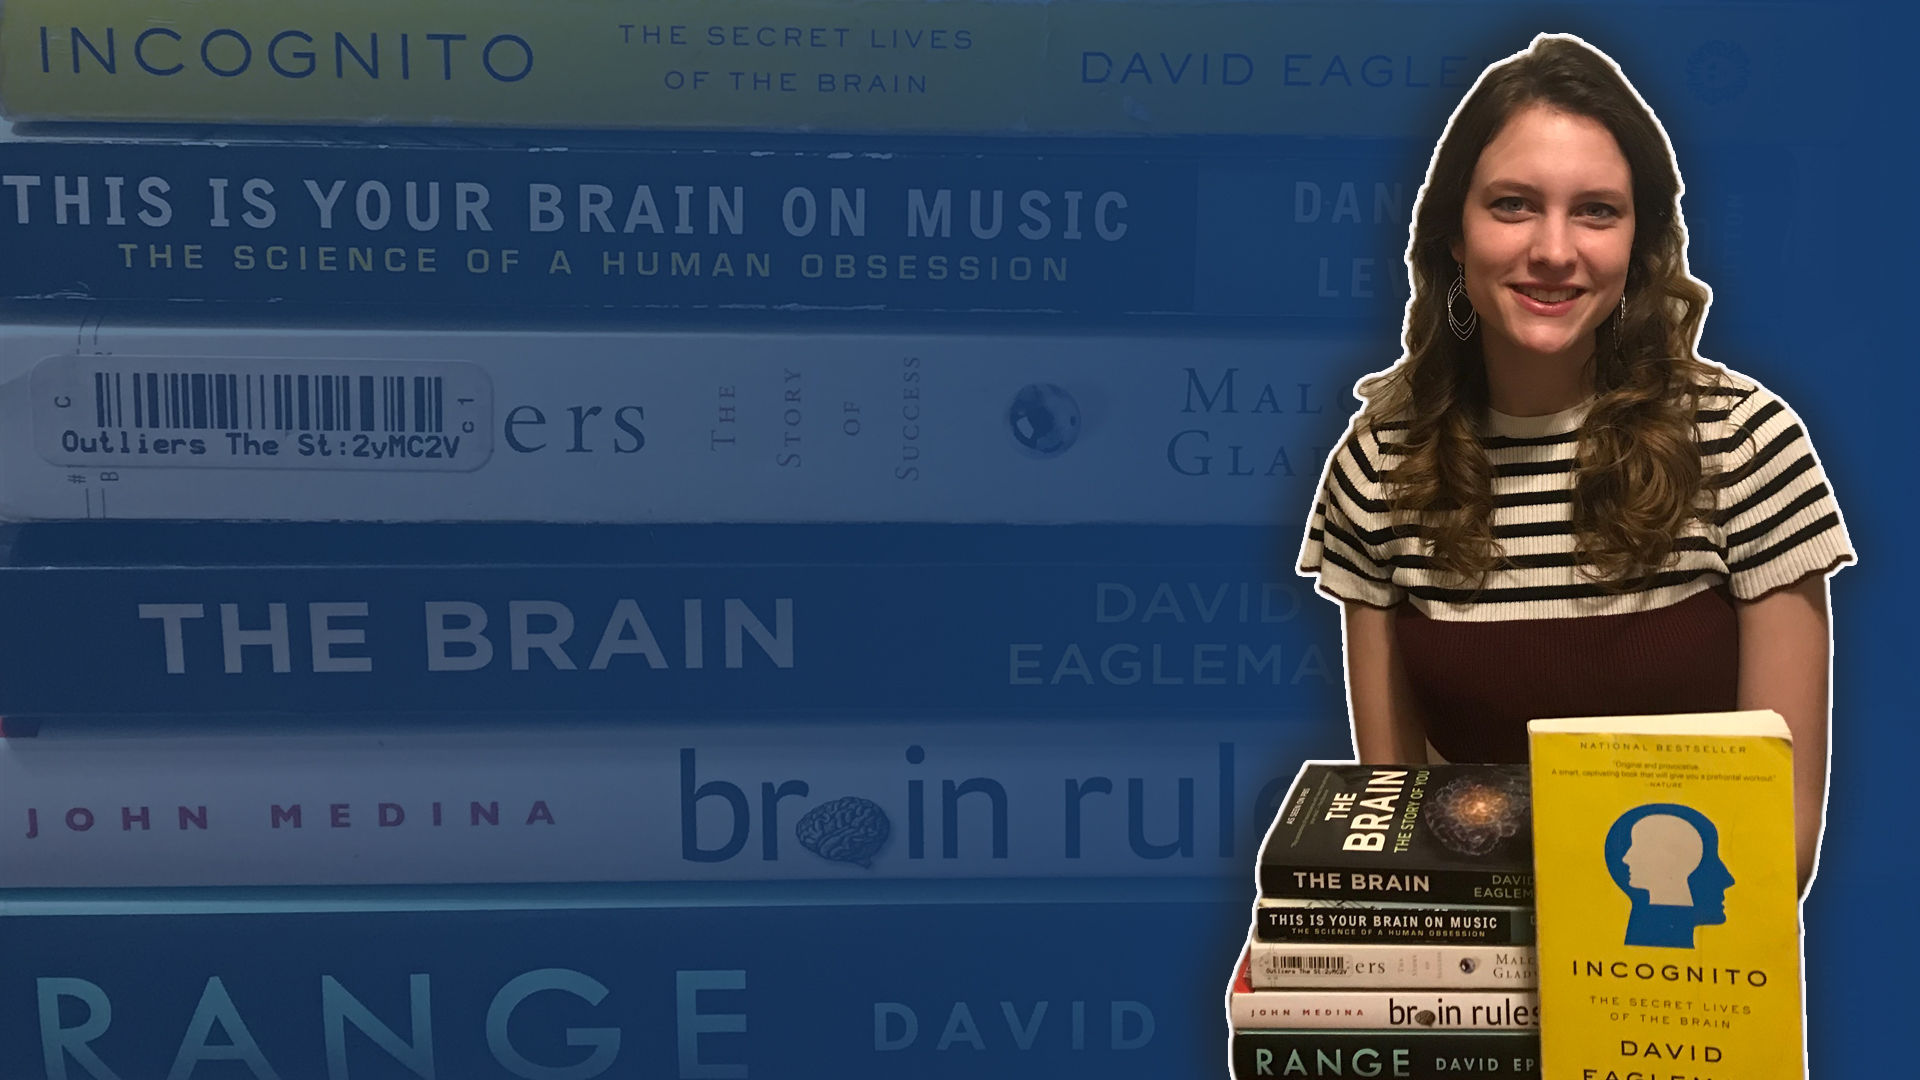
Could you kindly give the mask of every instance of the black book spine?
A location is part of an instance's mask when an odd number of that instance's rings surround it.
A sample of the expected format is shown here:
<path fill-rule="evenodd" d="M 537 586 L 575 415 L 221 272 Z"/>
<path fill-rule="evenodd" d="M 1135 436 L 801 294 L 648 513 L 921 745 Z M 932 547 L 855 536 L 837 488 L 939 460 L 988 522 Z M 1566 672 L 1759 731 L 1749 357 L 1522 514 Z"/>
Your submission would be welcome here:
<path fill-rule="evenodd" d="M 1534 900 L 1533 873 L 1469 868 L 1414 870 L 1387 870 L 1347 867 L 1313 867 L 1267 864 L 1260 867 L 1261 890 L 1266 897 L 1292 899 L 1343 900 L 1482 905 L 1531 905 Z"/>
<path fill-rule="evenodd" d="M 1234 1080 L 1286 1077 L 1388 1076 L 1401 1080 L 1472 1080 L 1479 1078 L 1523 1079 L 1541 1077 L 1539 1034 L 1530 1032 L 1266 1031 L 1236 1031 L 1232 1040 L 1231 1063 Z"/>
<path fill-rule="evenodd" d="M 1396 908 L 1342 907 L 1287 907 L 1257 908 L 1255 923 L 1255 939 L 1262 942 L 1336 944 L 1477 945 L 1529 945 L 1535 942 L 1534 916 L 1529 908 L 1400 907 Z"/>

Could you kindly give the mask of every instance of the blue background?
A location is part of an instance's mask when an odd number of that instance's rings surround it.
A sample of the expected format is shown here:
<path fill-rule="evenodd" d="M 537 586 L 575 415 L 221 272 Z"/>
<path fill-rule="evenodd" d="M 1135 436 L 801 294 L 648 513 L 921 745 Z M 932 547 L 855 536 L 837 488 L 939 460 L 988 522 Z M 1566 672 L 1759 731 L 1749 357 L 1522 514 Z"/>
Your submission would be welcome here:
<path fill-rule="evenodd" d="M 1798 65 L 1791 76 L 1831 113 L 1774 141 L 1730 141 L 1691 120 L 1685 100 L 1652 102 L 1673 135 L 1685 177 L 1696 271 L 1718 290 L 1702 351 L 1782 393 L 1803 416 L 1832 480 L 1862 561 L 1836 578 L 1832 793 L 1821 873 L 1806 907 L 1807 1014 L 1814 1077 L 1906 1075 L 1920 932 L 1909 914 L 1916 881 L 1910 821 L 1911 763 L 1918 759 L 1910 685 L 1915 662 L 1913 585 L 1902 554 L 1913 516 L 1902 453 L 1909 452 L 1915 357 L 1909 311 L 1915 246 L 1912 57 L 1916 17 L 1906 5 L 1815 5 L 1842 27 L 1849 54 Z M 1084 940 L 1064 958 L 1044 947 L 1029 908 L 988 892 L 956 897 L 975 907 L 964 965 L 997 964 L 1028 998 L 1041 996 L 1046 979 L 1033 964 L 1078 964 L 1095 950 L 1140 949 L 1133 963 L 1213 1007 L 1238 928 L 1218 913 L 1251 898 L 1250 879 L 1222 877 L 1175 905 L 1148 907 L 1157 887 L 1119 882 L 1093 884 L 1105 901 L 1139 900 L 1136 922 L 1089 920 L 1121 940 Z M 1501 5 L 1525 29 L 1575 29 L 1632 67 L 1632 40 L 1661 32 L 1659 4 Z M 1350 337 L 1355 376 L 1396 356 L 1397 306 L 1385 296 L 1373 309 L 1297 321 L 1300 328 Z M 45 924 L 48 943 L 72 942 L 46 961 L 114 963 L 188 929 L 127 922 L 121 939 L 78 924 Z M 871 950 L 784 954 L 777 939 L 757 951 L 773 967 L 811 957 L 823 993 L 857 1003 L 878 967 Z M 1170 1024 L 1162 1050 L 1176 1059 L 1138 1057 L 1140 1075 L 1218 1075 L 1224 1032 Z M 308 954 L 331 944 L 364 963 L 376 946 L 327 924 L 291 922 Z M 28 1001 L 8 993 L 3 1045 L 35 1043 Z M 20 919 L 9 930 L 0 964 L 15 972 L 28 953 L 14 951 L 36 920 Z M 153 989 L 182 994 L 164 954 L 155 953 Z M 1277 547 L 1289 547 L 1307 507 L 1277 525 Z M 964 1000 L 975 972 L 927 994 Z M 225 953 L 211 945 L 182 962 L 216 969 Z M 752 937 L 756 922 L 736 908 L 741 917 L 716 936 Z M 583 940 L 558 940 L 551 955 L 590 953 Z M 259 897 L 226 896 L 214 907 L 259 908 Z M 1030 1075 L 1057 1075 L 1058 1063 L 1035 1056 Z M 493 926 L 462 940 L 475 945 L 504 931 Z M 399 903 L 387 895 L 351 903 L 376 908 Z M 800 1055 L 812 1038 L 800 1030 L 788 1050 Z M 1789 41 L 1770 61 L 1795 65 Z M 409 971 L 398 953 L 384 971 Z M 565 923 L 590 935 L 591 918 Z M 911 948 L 912 934 L 901 930 L 896 948 Z M 1725 4 L 1731 22 L 1746 9 Z M 788 1074 L 770 1061 L 766 1075 Z"/>
<path fill-rule="evenodd" d="M 1913 482 L 1898 468 L 1906 441 L 1901 410 L 1886 405 L 1911 401 L 1916 389 L 1913 330 L 1906 312 L 1865 299 L 1873 283 L 1909 275 L 1916 238 L 1914 215 L 1876 196 L 1915 172 L 1911 116 L 1915 98 L 1911 75 L 1885 44 L 1912 39 L 1917 23 L 1909 5 L 1834 7 L 1835 16 L 1854 18 L 1859 84 L 1854 106 L 1834 127 L 1835 182 L 1797 195 L 1795 222 L 1824 245 L 1828 255 L 1796 259 L 1788 274 L 1752 282 L 1752 300 L 1717 310 L 1707 332 L 1707 352 L 1752 370 L 1796 404 L 1821 450 L 1862 560 L 1835 580 L 1834 730 L 1828 819 L 1821 871 L 1805 907 L 1810 1057 L 1814 1076 L 1898 1075 L 1911 1067 L 1902 1033 L 1916 999 L 1908 972 L 1920 956 L 1920 936 L 1909 914 L 1916 880 L 1914 846 L 1899 823 L 1912 801 L 1903 775 L 1920 750 L 1910 687 L 1915 654 L 1913 579 L 1902 552 L 1913 525 Z"/>

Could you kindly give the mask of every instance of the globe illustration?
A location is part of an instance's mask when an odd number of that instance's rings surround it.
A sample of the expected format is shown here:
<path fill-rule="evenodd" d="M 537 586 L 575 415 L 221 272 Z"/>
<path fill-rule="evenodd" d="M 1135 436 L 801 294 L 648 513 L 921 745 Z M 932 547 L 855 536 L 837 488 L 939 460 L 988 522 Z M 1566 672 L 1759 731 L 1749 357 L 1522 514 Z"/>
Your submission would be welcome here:
<path fill-rule="evenodd" d="M 1014 436 L 1024 447 L 1042 456 L 1053 457 L 1065 452 L 1074 444 L 1080 434 L 1082 419 L 1078 404 L 1066 390 L 1054 384 L 1040 383 L 1026 386 L 1017 393 L 1008 411 L 1008 421 Z"/>

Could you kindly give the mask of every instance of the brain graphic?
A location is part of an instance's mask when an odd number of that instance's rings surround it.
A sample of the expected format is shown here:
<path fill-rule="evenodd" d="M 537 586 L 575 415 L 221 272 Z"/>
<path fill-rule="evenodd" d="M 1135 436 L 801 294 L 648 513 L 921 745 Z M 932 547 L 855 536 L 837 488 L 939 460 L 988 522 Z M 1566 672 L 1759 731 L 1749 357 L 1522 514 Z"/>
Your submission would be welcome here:
<path fill-rule="evenodd" d="M 863 798 L 849 796 L 832 800 L 814 808 L 800 818 L 795 827 L 796 837 L 804 848 L 828 860 L 853 863 L 870 869 L 872 859 L 884 845 L 890 833 L 889 817 L 878 804 Z"/>
<path fill-rule="evenodd" d="M 1482 856 L 1493 852 L 1503 841 L 1517 836 L 1529 826 L 1530 794 L 1525 784 L 1515 778 L 1502 775 L 1458 777 L 1442 786 L 1427 799 L 1423 812 L 1427 827 L 1446 848 L 1463 855 Z"/>

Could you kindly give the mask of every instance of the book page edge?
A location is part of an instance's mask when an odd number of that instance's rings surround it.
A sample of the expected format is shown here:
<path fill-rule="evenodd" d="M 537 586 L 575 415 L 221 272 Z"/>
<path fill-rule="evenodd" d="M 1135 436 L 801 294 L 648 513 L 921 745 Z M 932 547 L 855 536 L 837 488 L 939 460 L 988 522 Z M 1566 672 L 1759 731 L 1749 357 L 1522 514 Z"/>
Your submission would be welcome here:
<path fill-rule="evenodd" d="M 1636 716 L 1558 718 L 1533 720 L 1527 724 L 1529 733 L 1611 733 L 1615 734 L 1774 737 L 1791 741 L 1791 733 L 1783 718 L 1774 710 L 1747 710 L 1749 711 Z"/>

